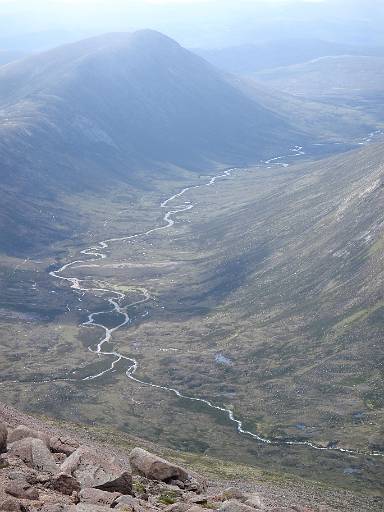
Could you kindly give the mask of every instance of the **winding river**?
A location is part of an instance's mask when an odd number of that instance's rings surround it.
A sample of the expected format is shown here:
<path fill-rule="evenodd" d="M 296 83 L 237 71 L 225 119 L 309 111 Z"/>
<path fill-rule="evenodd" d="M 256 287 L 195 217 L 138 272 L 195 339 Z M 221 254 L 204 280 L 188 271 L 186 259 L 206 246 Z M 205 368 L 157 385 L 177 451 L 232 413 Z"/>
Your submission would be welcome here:
<path fill-rule="evenodd" d="M 122 237 L 106 239 L 80 252 L 88 258 L 77 260 L 67 263 L 60 268 L 49 273 L 55 279 L 67 282 L 74 291 L 90 294 L 102 294 L 109 306 L 108 310 L 94 312 L 89 314 L 87 320 L 82 325 L 86 327 L 96 327 L 104 331 L 104 335 L 97 343 L 90 346 L 88 350 L 111 361 L 103 371 L 83 378 L 82 381 L 93 381 L 114 370 L 117 364 L 125 360 L 128 366 L 125 372 L 128 378 L 142 385 L 172 393 L 178 397 L 203 404 L 208 408 L 222 412 L 234 425 L 239 434 L 250 437 L 261 443 L 272 445 L 294 445 L 307 447 L 314 450 L 335 451 L 355 455 L 383 456 L 383 454 L 375 452 L 367 453 L 332 445 L 320 446 L 309 441 L 268 439 L 261 434 L 247 430 L 243 426 L 243 421 L 236 417 L 231 409 L 223 407 L 203 398 L 186 395 L 174 388 L 157 384 L 153 382 L 140 380 L 136 375 L 138 370 L 138 360 L 124 355 L 115 350 L 105 350 L 104 346 L 112 342 L 113 334 L 118 330 L 132 323 L 128 312 L 133 306 L 151 301 L 152 296 L 146 288 L 134 288 L 143 298 L 127 305 L 122 305 L 127 295 L 112 289 L 85 286 L 84 281 L 73 275 L 77 266 L 106 259 L 108 256 L 106 252 L 113 244 L 146 237 L 152 233 L 171 229 L 175 222 L 176 215 L 193 209 L 194 205 L 190 201 L 178 206 L 171 207 L 174 200 L 186 195 L 190 190 L 214 186 L 217 181 L 228 178 L 234 172 L 241 169 L 231 168 L 211 178 L 208 182 L 184 188 L 161 203 L 160 207 L 164 211 L 163 224 L 152 228 L 144 232 Z M 286 168 L 289 164 L 283 161 L 288 158 L 306 155 L 301 146 L 294 146 L 290 151 L 290 155 L 274 157 L 262 163 L 266 165 L 279 165 Z M 98 316 L 113 313 L 117 314 L 121 321 L 115 326 L 111 328 L 98 321 Z"/>

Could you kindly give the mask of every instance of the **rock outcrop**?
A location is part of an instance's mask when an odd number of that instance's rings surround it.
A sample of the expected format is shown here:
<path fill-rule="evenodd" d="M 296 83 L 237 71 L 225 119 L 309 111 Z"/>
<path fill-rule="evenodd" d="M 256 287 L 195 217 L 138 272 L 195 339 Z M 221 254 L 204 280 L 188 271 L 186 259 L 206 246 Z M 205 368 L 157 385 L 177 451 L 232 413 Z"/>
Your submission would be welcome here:
<path fill-rule="evenodd" d="M 9 435 L 8 442 L 9 444 L 28 438 L 33 438 L 42 440 L 47 447 L 49 447 L 49 435 L 42 432 L 31 429 L 23 425 L 20 425 L 12 431 Z"/>
<path fill-rule="evenodd" d="M 115 464 L 111 458 L 107 459 L 94 451 L 86 448 L 78 448 L 63 463 L 60 468 L 61 473 L 76 477 L 82 488 L 95 488 L 106 491 L 113 492 L 119 492 L 123 494 L 129 494 L 132 489 L 132 480 L 131 473 L 121 468 Z"/>
<path fill-rule="evenodd" d="M 130 454 L 129 458 L 131 467 L 133 471 L 146 477 L 153 480 L 158 480 L 167 482 L 172 480 L 185 482 L 189 479 L 188 472 L 182 468 L 167 461 L 140 448 L 135 448 Z"/>
<path fill-rule="evenodd" d="M 38 438 L 27 437 L 18 441 L 16 441 L 10 445 L 9 450 L 10 455 L 19 458 L 28 465 L 38 471 L 50 473 L 56 473 L 58 468 L 57 467 L 54 458 L 44 442 Z"/>

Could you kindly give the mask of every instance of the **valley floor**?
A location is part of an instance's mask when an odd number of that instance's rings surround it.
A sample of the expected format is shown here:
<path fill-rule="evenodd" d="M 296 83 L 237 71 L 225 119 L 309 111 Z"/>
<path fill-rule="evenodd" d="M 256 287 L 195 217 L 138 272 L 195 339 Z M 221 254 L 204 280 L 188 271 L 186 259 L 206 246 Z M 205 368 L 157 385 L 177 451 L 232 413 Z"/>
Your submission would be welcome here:
<path fill-rule="evenodd" d="M 127 203 L 128 191 L 110 192 L 101 203 L 86 200 L 94 215 L 88 232 L 54 248 L 59 256 L 53 266 L 50 258 L 2 261 L 4 280 L 0 366 L 3 399 L 26 410 L 108 429 L 112 427 L 168 448 L 226 460 L 267 471 L 289 473 L 371 495 L 379 495 L 384 472 L 380 431 L 383 427 L 382 383 L 379 364 L 384 305 L 382 273 L 383 221 L 378 213 L 382 194 L 382 146 L 378 146 L 372 158 L 367 147 L 356 154 L 315 162 L 305 161 L 292 169 L 270 162 L 255 169 L 237 170 L 213 182 L 210 176 L 185 175 L 183 182 L 159 180 L 157 190 Z M 244 422 L 242 428 L 274 443 L 261 442 L 246 433 L 241 436 L 226 410 Z M 170 190 L 182 190 L 187 178 L 192 188 L 166 202 Z M 87 260 L 64 268 L 70 260 Z M 154 229 L 170 222 L 170 229 Z M 202 398 L 207 401 L 191 401 L 188 397 Z M 316 450 L 307 444 L 329 449 Z"/>

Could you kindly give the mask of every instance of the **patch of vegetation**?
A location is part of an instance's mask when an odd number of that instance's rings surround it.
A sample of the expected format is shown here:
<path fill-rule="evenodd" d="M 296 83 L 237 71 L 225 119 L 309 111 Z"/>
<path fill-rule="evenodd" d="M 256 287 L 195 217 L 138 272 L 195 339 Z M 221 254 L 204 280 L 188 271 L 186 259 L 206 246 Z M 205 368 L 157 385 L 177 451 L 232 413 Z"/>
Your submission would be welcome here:
<path fill-rule="evenodd" d="M 162 494 L 158 497 L 158 501 L 163 504 L 168 505 L 170 505 L 176 502 L 178 498 L 178 496 L 177 492 L 169 491 L 167 492 Z"/>

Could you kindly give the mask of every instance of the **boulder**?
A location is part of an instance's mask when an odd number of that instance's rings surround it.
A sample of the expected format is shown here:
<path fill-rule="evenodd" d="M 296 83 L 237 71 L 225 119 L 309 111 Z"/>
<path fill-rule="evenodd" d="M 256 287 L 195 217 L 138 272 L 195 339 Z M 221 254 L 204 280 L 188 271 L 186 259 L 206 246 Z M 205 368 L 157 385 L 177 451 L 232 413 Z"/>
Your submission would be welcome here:
<path fill-rule="evenodd" d="M 7 445 L 8 431 L 6 426 L 4 423 L 0 422 L 0 453 L 5 453 L 7 450 Z"/>
<path fill-rule="evenodd" d="M 65 511 L 68 507 L 67 505 L 61 504 L 46 504 L 38 511 L 41 512 L 65 512 Z"/>
<path fill-rule="evenodd" d="M 187 481 L 189 477 L 186 470 L 140 448 L 134 448 L 131 452 L 129 458 L 131 467 L 133 471 L 150 479 L 162 481 L 177 480 L 183 482 Z"/>
<path fill-rule="evenodd" d="M 207 482 L 203 479 L 202 478 L 197 476 L 193 474 L 188 476 L 191 479 L 185 482 L 184 483 L 183 489 L 200 494 L 206 491 L 208 486 Z"/>
<path fill-rule="evenodd" d="M 122 496 L 116 500 L 117 505 L 115 506 L 116 510 L 120 510 L 130 512 L 154 512 L 158 510 L 158 509 L 152 506 L 148 503 L 142 500 L 135 498 L 131 496 Z"/>
<path fill-rule="evenodd" d="M 38 438 L 26 438 L 19 441 L 13 442 L 9 449 L 9 455 L 19 458 L 38 471 L 41 471 L 53 474 L 58 470 L 52 455 L 44 442 Z"/>
<path fill-rule="evenodd" d="M 233 487 L 230 487 L 226 489 L 222 492 L 223 500 L 230 500 L 234 499 L 242 501 L 244 501 L 247 499 L 247 495 L 242 491 L 237 488 Z"/>
<path fill-rule="evenodd" d="M 10 471 L 7 476 L 11 480 L 26 480 L 30 485 L 34 485 L 37 481 L 36 482 L 36 477 L 37 473 L 33 470 L 28 468 L 23 468 L 23 472 L 22 470 L 14 470 Z"/>
<path fill-rule="evenodd" d="M 0 511 L 11 512 L 23 512 L 25 509 L 23 505 L 23 508 L 19 501 L 18 501 L 14 499 L 10 498 L 8 499 L 7 499 L 1 503 L 0 504 Z"/>
<path fill-rule="evenodd" d="M 232 500 L 225 501 L 221 506 L 219 509 L 219 512 L 254 512 L 254 508 L 247 505 L 234 499 L 230 499 Z"/>
<path fill-rule="evenodd" d="M 74 452 L 79 448 L 79 444 L 75 441 L 68 437 L 58 436 L 54 436 L 49 439 L 49 447 L 52 452 L 65 454 L 67 456 L 71 455 Z"/>
<path fill-rule="evenodd" d="M 39 498 L 39 494 L 37 490 L 29 485 L 26 481 L 15 481 L 10 483 L 4 488 L 5 493 L 19 499 L 38 500 Z"/>
<path fill-rule="evenodd" d="M 261 499 L 259 495 L 255 493 L 250 493 L 252 494 L 248 494 L 247 497 L 246 501 L 244 503 L 247 505 L 252 507 L 256 509 L 261 509 L 263 508 L 263 504 Z"/>
<path fill-rule="evenodd" d="M 205 495 L 191 495 L 193 496 L 188 496 L 187 501 L 194 504 L 206 504 L 208 501 L 208 497 Z"/>
<path fill-rule="evenodd" d="M 116 510 L 120 510 L 122 509 L 133 512 L 141 512 L 142 510 L 141 503 L 140 505 L 140 500 L 131 496 L 122 496 L 116 500 L 117 505 L 115 506 Z"/>
<path fill-rule="evenodd" d="M 49 436 L 43 432 L 31 429 L 23 425 L 19 425 L 21 426 L 16 427 L 13 431 L 9 433 L 8 442 L 10 444 L 23 439 L 30 438 L 34 438 L 42 440 L 47 447 L 49 446 Z"/>
<path fill-rule="evenodd" d="M 187 512 L 191 507 L 192 506 L 191 503 L 178 502 L 167 506 L 164 510 L 166 511 L 164 512 Z"/>
<path fill-rule="evenodd" d="M 60 465 L 66 460 L 67 456 L 63 453 L 57 452 L 53 452 L 51 451 L 52 454 L 56 464 Z"/>
<path fill-rule="evenodd" d="M 113 475 L 112 472 L 108 480 L 101 484 L 95 485 L 94 487 L 103 491 L 106 491 L 110 493 L 117 492 L 122 494 L 126 494 L 132 492 L 132 477 L 130 473 L 123 471 L 118 468 L 115 468 L 121 473 Z"/>
<path fill-rule="evenodd" d="M 111 458 L 106 457 L 91 450 L 83 447 L 79 448 L 68 457 L 61 466 L 60 472 L 75 477 L 79 482 L 82 488 L 95 488 L 110 492 L 118 492 L 124 494 L 129 494 L 132 490 L 132 478 L 131 474 L 117 466 Z"/>
<path fill-rule="evenodd" d="M 106 505 L 111 506 L 121 495 L 118 493 L 112 493 L 93 488 L 86 488 L 81 490 L 79 495 L 81 503 L 89 503 L 97 505 Z"/>
<path fill-rule="evenodd" d="M 79 492 L 81 488 L 80 484 L 77 479 L 70 475 L 63 473 L 59 473 L 53 477 L 50 481 L 50 487 L 56 491 L 60 492 L 65 495 L 71 496 L 73 492 Z"/>
<path fill-rule="evenodd" d="M 64 507 L 64 512 L 111 512 L 111 508 L 107 506 L 96 505 L 92 504 L 84 503 L 78 503 L 80 504 L 69 506 L 65 508 Z"/>

